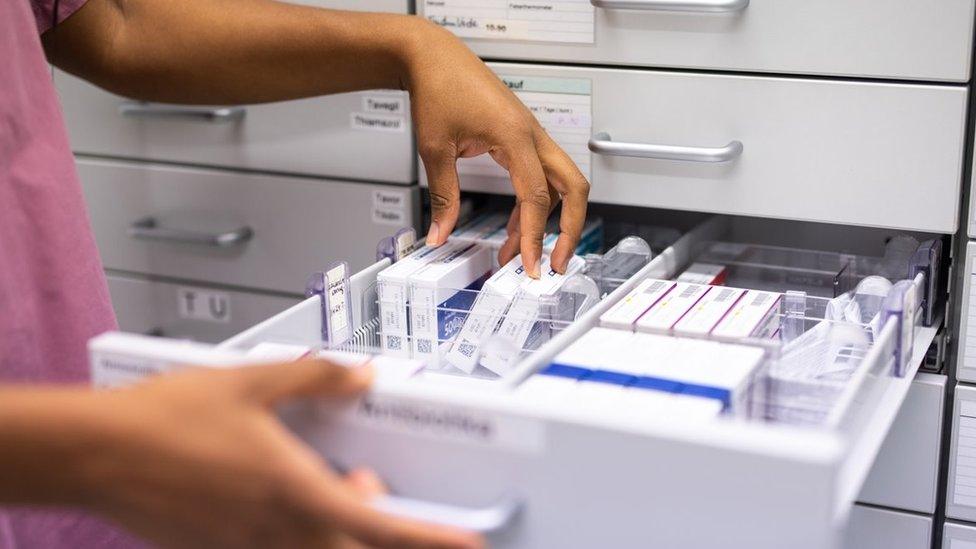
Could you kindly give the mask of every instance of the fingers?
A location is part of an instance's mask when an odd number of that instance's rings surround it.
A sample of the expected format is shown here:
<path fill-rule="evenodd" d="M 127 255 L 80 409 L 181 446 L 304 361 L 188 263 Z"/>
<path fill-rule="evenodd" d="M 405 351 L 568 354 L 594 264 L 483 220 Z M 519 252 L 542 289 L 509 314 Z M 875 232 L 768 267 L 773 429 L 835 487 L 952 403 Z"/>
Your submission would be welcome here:
<path fill-rule="evenodd" d="M 340 527 L 351 537 L 369 546 L 382 548 L 427 549 L 479 549 L 485 547 L 484 542 L 478 535 L 455 528 L 402 518 L 384 513 L 366 504 L 360 504 L 349 508 Z"/>
<path fill-rule="evenodd" d="M 438 246 L 443 244 L 454 229 L 458 218 L 460 206 L 460 188 L 456 165 L 457 154 L 446 148 L 434 150 L 428 148 L 422 156 L 424 166 L 426 171 L 431 201 L 432 219 L 426 241 L 427 245 Z"/>
<path fill-rule="evenodd" d="M 503 265 L 520 253 L 521 239 L 520 221 L 521 217 L 521 211 L 520 204 L 517 202 L 511 213 L 506 229 L 507 237 L 505 241 L 499 250 L 499 264 Z M 549 185 L 550 203 L 549 216 L 558 205 L 560 198 L 556 190 Z"/>
<path fill-rule="evenodd" d="M 542 253 L 542 244 L 547 220 L 552 204 L 549 188 L 541 163 L 531 138 L 511 145 L 503 151 L 504 161 L 503 166 L 507 167 L 518 201 L 518 223 L 519 247 L 526 272 L 532 278 L 539 278 L 539 263 Z"/>
<path fill-rule="evenodd" d="M 360 494 L 367 499 L 371 499 L 386 494 L 387 492 L 385 485 L 376 473 L 370 469 L 362 468 L 358 468 L 347 473 L 345 480 L 347 485 L 351 487 L 356 493 Z"/>
<path fill-rule="evenodd" d="M 537 136 L 538 148 L 547 179 L 558 192 L 562 200 L 562 208 L 560 218 L 560 234 L 551 256 L 551 262 L 553 269 L 560 273 L 564 273 L 578 245 L 585 222 L 588 198 L 590 185 L 571 158 L 543 131 L 541 136 Z"/>
<path fill-rule="evenodd" d="M 255 398 L 263 404 L 271 404 L 286 398 L 317 396 L 350 396 L 366 390 L 372 381 L 373 371 L 369 365 L 345 367 L 320 359 L 306 359 L 289 363 L 253 366 L 240 368 L 234 372 L 244 393 Z"/>

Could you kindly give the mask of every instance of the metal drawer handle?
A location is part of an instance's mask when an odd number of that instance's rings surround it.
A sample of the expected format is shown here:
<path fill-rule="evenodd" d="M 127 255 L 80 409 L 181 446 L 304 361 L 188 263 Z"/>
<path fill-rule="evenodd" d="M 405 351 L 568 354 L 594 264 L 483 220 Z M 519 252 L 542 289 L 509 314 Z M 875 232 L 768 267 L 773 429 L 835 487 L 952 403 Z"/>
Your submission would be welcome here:
<path fill-rule="evenodd" d="M 719 13 L 730 13 L 742 11 L 749 5 L 749 0 L 589 0 L 595 8 L 610 9 L 620 9 L 666 11 L 700 12 Z"/>
<path fill-rule="evenodd" d="M 243 107 L 208 107 L 164 104 L 134 101 L 124 101 L 118 108 L 120 114 L 127 117 L 146 118 L 178 118 L 210 122 L 218 122 L 222 123 L 238 121 L 244 118 L 247 110 Z"/>
<path fill-rule="evenodd" d="M 374 501 L 374 506 L 381 511 L 407 518 L 454 527 L 486 535 L 499 533 L 510 527 L 515 521 L 522 507 L 521 501 L 513 498 L 504 499 L 495 505 L 484 508 L 468 508 L 390 495 L 385 495 Z"/>
<path fill-rule="evenodd" d="M 589 150 L 600 155 L 633 157 L 698 162 L 727 162 L 739 157 L 743 151 L 743 144 L 739 141 L 732 141 L 723 147 L 696 147 L 654 144 L 614 142 L 609 134 L 605 132 L 600 132 L 591 137 L 588 143 Z"/>
<path fill-rule="evenodd" d="M 169 242 L 173 243 L 203 245 L 220 248 L 228 248 L 243 244 L 253 237 L 253 230 L 248 226 L 243 226 L 228 232 L 214 234 L 180 229 L 161 227 L 153 216 L 148 216 L 132 223 L 128 230 L 129 235 L 139 239 Z"/>

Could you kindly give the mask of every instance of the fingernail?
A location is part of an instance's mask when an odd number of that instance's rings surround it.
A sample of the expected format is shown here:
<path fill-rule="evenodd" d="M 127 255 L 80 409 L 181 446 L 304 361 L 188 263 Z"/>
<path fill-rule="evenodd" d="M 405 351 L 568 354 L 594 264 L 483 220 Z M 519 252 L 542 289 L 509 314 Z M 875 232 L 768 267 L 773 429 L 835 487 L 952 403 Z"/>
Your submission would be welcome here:
<path fill-rule="evenodd" d="M 439 238 L 439 226 L 437 221 L 431 222 L 428 234 L 426 238 L 426 244 L 430 246 L 436 246 L 438 242 Z"/>
<path fill-rule="evenodd" d="M 536 279 L 540 279 L 540 266 L 539 261 L 533 261 L 530 267 L 527 271 L 530 278 Z"/>

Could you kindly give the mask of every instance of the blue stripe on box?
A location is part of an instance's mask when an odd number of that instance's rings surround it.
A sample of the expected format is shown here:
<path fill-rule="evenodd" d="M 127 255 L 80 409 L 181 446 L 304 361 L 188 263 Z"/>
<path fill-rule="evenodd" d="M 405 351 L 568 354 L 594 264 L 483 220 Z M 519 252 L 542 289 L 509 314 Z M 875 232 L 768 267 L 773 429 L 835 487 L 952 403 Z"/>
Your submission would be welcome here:
<path fill-rule="evenodd" d="M 588 369 L 560 364 L 553 363 L 538 373 L 544 375 L 567 378 L 569 379 L 580 380 L 590 375 L 592 372 Z"/>
<path fill-rule="evenodd" d="M 648 390 L 653 390 L 672 393 L 676 393 L 681 392 L 682 386 L 680 383 L 673 381 L 657 378 L 641 376 L 637 378 L 636 382 L 632 384 L 632 387 Z"/>
<path fill-rule="evenodd" d="M 596 382 L 626 386 L 630 385 L 637 381 L 637 377 L 632 375 L 625 374 L 617 372 L 602 370 L 596 370 L 582 381 L 592 382 Z"/>

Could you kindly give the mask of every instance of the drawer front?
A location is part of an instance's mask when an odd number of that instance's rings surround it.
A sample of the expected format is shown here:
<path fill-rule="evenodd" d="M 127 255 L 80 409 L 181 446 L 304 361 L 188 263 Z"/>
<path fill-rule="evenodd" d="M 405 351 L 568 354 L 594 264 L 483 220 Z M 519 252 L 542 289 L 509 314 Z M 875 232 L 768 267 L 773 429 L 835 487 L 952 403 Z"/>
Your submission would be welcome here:
<path fill-rule="evenodd" d="M 948 479 L 946 516 L 963 520 L 976 521 L 976 387 L 959 384 L 955 389 Z"/>
<path fill-rule="evenodd" d="M 303 293 L 306 276 L 336 260 L 346 260 L 353 270 L 373 263 L 377 241 L 404 226 L 416 226 L 419 216 L 418 188 L 236 173 L 135 163 L 81 159 L 77 164 L 105 268 L 294 293 Z M 220 238 L 225 245 L 180 242 L 188 237 Z M 131 234 L 137 221 L 141 238 Z"/>
<path fill-rule="evenodd" d="M 844 75 L 962 82 L 968 79 L 974 4 L 973 0 L 952 0 L 932 3 L 903 0 L 864 0 L 856 2 L 841 0 L 750 0 L 745 8 L 733 13 L 705 13 L 593 8 L 588 0 L 559 0 L 540 3 L 556 8 L 546 12 L 506 9 L 507 3 L 498 1 L 472 2 L 461 0 L 417 0 L 418 10 L 432 20 L 450 24 L 463 20 L 468 24 L 451 27 L 458 35 L 470 37 L 469 43 L 480 56 L 497 59 L 534 60 L 784 73 Z M 489 31 L 507 23 L 507 33 Z M 593 4 L 608 4 L 612 2 L 594 0 Z M 563 28 L 574 34 L 554 32 Z M 690 0 L 689 5 L 707 3 Z M 645 6 L 662 2 L 646 1 Z"/>
<path fill-rule="evenodd" d="M 332 9 L 376 12 L 411 13 L 410 0 L 288 0 L 293 3 Z"/>
<path fill-rule="evenodd" d="M 845 549 L 928 549 L 932 546 L 933 517 L 899 512 L 885 509 L 854 505 L 844 542 Z"/>
<path fill-rule="evenodd" d="M 182 112 L 153 113 L 158 104 L 140 104 L 107 92 L 75 77 L 59 72 L 56 79 L 73 150 L 80 153 L 236 168 L 408 184 L 416 181 L 416 166 L 408 94 L 400 91 L 361 92 L 283 102 L 240 107 L 243 117 L 239 119 L 212 119 L 185 116 Z"/>
<path fill-rule="evenodd" d="M 963 264 L 962 295 L 959 323 L 959 349 L 956 356 L 956 377 L 961 381 L 976 382 L 976 302 L 971 296 L 976 278 L 976 242 L 969 242 L 966 247 L 966 251 Z"/>
<path fill-rule="evenodd" d="M 916 377 L 868 476 L 858 498 L 862 502 L 924 513 L 935 513 L 946 380 L 946 376 L 920 373 Z"/>
<path fill-rule="evenodd" d="M 943 538 L 942 549 L 976 549 L 976 526 L 968 524 L 946 521 L 943 530 Z"/>
<path fill-rule="evenodd" d="M 555 78 L 591 91 L 592 120 L 578 111 L 576 117 L 545 122 L 592 178 L 591 200 L 598 202 L 950 233 L 956 229 L 963 152 L 966 92 L 962 87 L 809 80 L 625 70 L 493 64 L 493 69 L 516 87 Z M 606 132 L 615 143 L 608 146 L 632 155 L 653 145 L 722 148 L 736 140 L 744 146 L 737 157 L 734 147 L 704 152 L 732 157 L 726 162 L 684 161 L 587 153 L 585 133 Z M 461 169 L 462 186 L 472 191 L 512 192 L 507 178 Z M 542 97 L 558 108 L 556 93 Z"/>
<path fill-rule="evenodd" d="M 108 274 L 108 284 L 113 304 L 121 330 L 182 339 L 186 338 L 206 342 L 218 342 L 298 303 L 299 297 L 286 297 L 238 291 L 212 287 L 175 284 L 112 273 Z"/>

